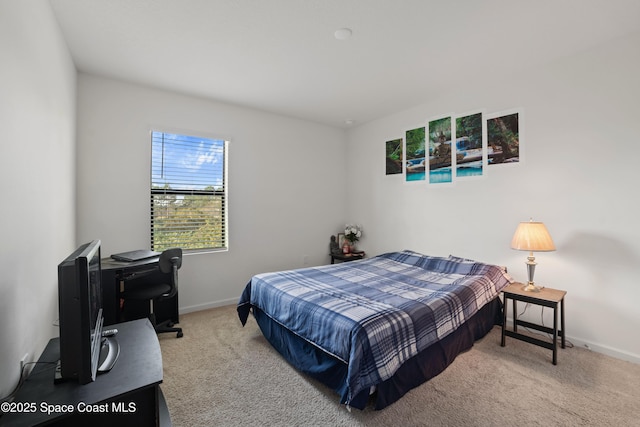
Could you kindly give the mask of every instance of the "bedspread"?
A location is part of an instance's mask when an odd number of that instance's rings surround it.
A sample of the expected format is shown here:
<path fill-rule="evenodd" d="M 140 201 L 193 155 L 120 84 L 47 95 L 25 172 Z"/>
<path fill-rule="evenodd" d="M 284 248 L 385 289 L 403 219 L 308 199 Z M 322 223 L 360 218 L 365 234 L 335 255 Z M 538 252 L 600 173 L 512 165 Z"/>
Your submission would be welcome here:
<path fill-rule="evenodd" d="M 348 367 L 347 395 L 343 399 L 346 404 L 360 392 L 391 377 L 402 363 L 455 330 L 485 304 L 495 298 L 512 280 L 502 267 L 454 257 L 430 257 L 409 250 L 389 253 L 360 261 L 255 275 L 246 287 L 238 304 L 238 313 L 244 326 L 251 306 L 259 308 L 275 321 L 309 342 L 346 363 Z"/>

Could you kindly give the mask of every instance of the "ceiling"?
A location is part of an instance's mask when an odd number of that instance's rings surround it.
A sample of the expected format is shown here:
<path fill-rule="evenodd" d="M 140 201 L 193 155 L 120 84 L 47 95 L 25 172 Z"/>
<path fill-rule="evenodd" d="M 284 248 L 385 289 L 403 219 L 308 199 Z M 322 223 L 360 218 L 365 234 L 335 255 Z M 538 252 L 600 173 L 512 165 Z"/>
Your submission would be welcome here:
<path fill-rule="evenodd" d="M 196 0 L 49 0 L 79 71 L 267 111 L 339 127 L 353 126 L 418 105 L 455 84 L 481 82 L 578 52 L 629 33 L 640 31 L 640 0 Z M 352 30 L 352 37 L 341 41 L 334 37 L 335 30 L 345 27 Z"/>

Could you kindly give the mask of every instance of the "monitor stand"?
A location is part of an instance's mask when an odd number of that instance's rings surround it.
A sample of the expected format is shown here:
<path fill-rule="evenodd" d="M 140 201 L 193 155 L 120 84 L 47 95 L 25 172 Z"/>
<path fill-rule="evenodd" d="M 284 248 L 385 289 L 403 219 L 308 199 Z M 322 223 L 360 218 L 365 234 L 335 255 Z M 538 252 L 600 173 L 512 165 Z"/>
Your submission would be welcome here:
<path fill-rule="evenodd" d="M 98 366 L 96 372 L 98 374 L 109 372 L 112 369 L 116 362 L 120 353 L 120 346 L 117 340 L 112 337 L 103 337 L 101 342 L 100 353 L 98 361 Z M 54 375 L 54 383 L 57 384 L 67 381 L 61 376 L 61 361 L 58 359 Z"/>
<path fill-rule="evenodd" d="M 101 346 L 98 366 L 97 371 L 98 374 L 103 373 L 110 371 L 116 362 L 120 353 L 120 347 L 118 342 L 115 338 L 111 337 L 104 337 L 102 340 Z"/>

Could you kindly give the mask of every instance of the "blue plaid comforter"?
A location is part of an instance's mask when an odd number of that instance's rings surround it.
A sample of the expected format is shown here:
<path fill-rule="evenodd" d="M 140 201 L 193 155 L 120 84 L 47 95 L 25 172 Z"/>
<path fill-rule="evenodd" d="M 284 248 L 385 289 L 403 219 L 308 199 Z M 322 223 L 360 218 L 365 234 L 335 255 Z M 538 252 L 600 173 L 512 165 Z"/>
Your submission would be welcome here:
<path fill-rule="evenodd" d="M 503 287 L 513 281 L 503 268 L 451 256 L 447 258 L 426 256 L 412 251 L 404 251 L 384 254 L 368 259 L 346 263 L 256 275 L 246 287 L 238 304 L 238 313 L 244 326 L 251 306 L 258 307 L 272 319 L 304 339 L 347 364 L 348 371 L 346 404 L 360 392 L 390 378 L 402 363 L 455 330 L 488 302 L 494 299 Z"/>

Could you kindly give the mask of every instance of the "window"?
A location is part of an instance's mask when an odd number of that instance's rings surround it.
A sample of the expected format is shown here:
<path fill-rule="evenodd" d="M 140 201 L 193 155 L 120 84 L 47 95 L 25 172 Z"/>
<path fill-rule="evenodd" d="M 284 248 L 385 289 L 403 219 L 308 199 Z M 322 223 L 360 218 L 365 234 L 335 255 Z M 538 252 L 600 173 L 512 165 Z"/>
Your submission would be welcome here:
<path fill-rule="evenodd" d="M 151 198 L 151 250 L 160 251 L 172 247 L 180 247 L 185 250 L 192 249 L 226 249 L 228 240 L 227 225 L 227 181 L 226 172 L 228 141 L 152 131 Z"/>

